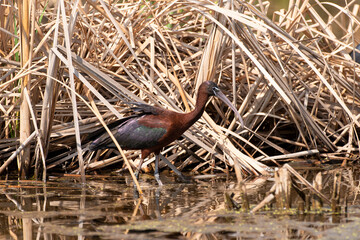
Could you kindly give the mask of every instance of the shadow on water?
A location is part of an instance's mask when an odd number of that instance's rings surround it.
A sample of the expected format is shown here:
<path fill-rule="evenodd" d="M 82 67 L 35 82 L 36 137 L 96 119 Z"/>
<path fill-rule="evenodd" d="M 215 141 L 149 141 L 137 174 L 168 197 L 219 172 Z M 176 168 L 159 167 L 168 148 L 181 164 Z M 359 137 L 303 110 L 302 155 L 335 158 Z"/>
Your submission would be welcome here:
<path fill-rule="evenodd" d="M 283 211 L 270 204 L 255 213 L 242 210 L 230 210 L 226 205 L 225 196 L 230 195 L 237 201 L 241 203 L 239 187 L 234 179 L 227 179 L 223 177 L 199 180 L 189 184 L 169 183 L 159 189 L 155 181 L 142 174 L 141 184 L 144 194 L 142 198 L 136 198 L 130 177 L 110 177 L 106 176 L 88 177 L 86 186 L 82 187 L 77 177 L 70 176 L 53 179 L 46 184 L 35 181 L 1 181 L 0 210 L 0 233 L 4 238 L 45 239 L 101 238 L 113 239 L 297 239 L 359 239 L 360 215 L 359 201 L 356 200 L 357 192 L 345 196 L 345 202 L 349 202 L 351 197 L 351 204 L 339 212 L 332 212 L 330 206 L 325 206 L 321 210 L 300 212 L 296 208 Z M 274 182 L 273 178 L 259 178 L 246 181 L 245 186 L 250 209 L 263 200 Z M 344 186 L 354 184 L 354 189 L 358 188 L 359 180 L 355 178 L 350 181 L 344 182 Z"/>

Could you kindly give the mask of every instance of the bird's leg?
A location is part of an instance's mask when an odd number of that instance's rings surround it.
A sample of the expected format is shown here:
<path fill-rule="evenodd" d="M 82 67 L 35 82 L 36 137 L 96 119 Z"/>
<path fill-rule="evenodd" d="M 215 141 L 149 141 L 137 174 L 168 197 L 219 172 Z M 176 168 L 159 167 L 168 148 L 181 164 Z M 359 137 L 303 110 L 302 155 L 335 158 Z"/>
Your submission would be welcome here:
<path fill-rule="evenodd" d="M 180 171 L 165 157 L 161 155 L 161 157 L 162 161 L 166 163 L 181 179 L 181 180 L 185 182 L 189 182 L 189 179 L 186 178 L 181 172 L 182 171 Z"/>
<path fill-rule="evenodd" d="M 135 172 L 136 179 L 138 180 L 139 178 L 139 172 L 141 171 L 141 167 L 144 161 L 144 160 L 142 157 Z"/>
<path fill-rule="evenodd" d="M 144 157 L 143 159 L 142 157 L 137 168 L 134 174 L 137 180 L 139 179 L 139 173 L 141 169 L 141 167 L 144 161 Z M 135 182 L 134 183 L 134 187 L 137 188 Z"/>
<path fill-rule="evenodd" d="M 159 186 L 162 186 L 163 184 L 161 180 L 160 179 L 159 171 L 158 167 L 159 163 L 159 154 L 156 154 L 155 159 L 155 170 L 154 175 L 157 182 L 158 182 Z"/>

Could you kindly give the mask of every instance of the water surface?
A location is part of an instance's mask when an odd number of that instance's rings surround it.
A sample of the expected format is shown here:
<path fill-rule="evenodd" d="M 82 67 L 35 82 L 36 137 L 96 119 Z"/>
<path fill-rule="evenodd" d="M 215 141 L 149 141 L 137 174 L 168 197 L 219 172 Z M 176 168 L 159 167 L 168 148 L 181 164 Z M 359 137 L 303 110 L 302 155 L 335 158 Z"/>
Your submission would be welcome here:
<path fill-rule="evenodd" d="M 328 206 L 319 211 L 311 211 L 300 214 L 296 208 L 284 211 L 274 208 L 270 205 L 255 213 L 241 210 L 229 210 L 224 201 L 224 194 L 234 194 L 234 200 L 241 202 L 240 193 L 234 179 L 223 176 L 207 179 L 197 180 L 191 183 L 181 184 L 170 180 L 162 187 L 157 187 L 156 181 L 150 176 L 143 174 L 140 183 L 144 193 L 141 199 L 136 195 L 130 177 L 110 177 L 106 176 L 88 177 L 84 187 L 80 182 L 80 178 L 73 176 L 53 178 L 46 184 L 36 181 L 1 181 L 0 208 L 0 235 L 4 238 L 22 238 L 28 236 L 33 239 L 56 239 L 60 237 L 64 239 L 85 238 L 120 239 L 340 239 L 360 239 L 360 207 L 356 201 L 349 205 L 347 211 L 343 210 L 337 213 L 331 212 Z M 251 208 L 260 202 L 266 195 L 273 183 L 272 179 L 259 178 L 246 181 L 247 193 Z"/>

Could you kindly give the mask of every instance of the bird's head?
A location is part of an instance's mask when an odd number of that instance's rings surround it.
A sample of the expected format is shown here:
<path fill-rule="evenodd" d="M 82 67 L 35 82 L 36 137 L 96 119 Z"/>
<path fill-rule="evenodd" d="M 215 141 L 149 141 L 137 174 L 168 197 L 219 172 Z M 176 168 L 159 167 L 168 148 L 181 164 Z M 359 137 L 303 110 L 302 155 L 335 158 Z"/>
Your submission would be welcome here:
<path fill-rule="evenodd" d="M 206 85 L 206 90 L 208 95 L 211 96 L 217 96 L 217 93 L 220 92 L 221 92 L 217 84 L 211 81 L 205 81 L 207 82 L 202 83 Z"/>
<path fill-rule="evenodd" d="M 206 88 L 207 94 L 210 96 L 215 96 L 219 98 L 221 100 L 233 110 L 236 116 L 240 122 L 242 127 L 244 127 L 244 123 L 242 118 L 241 116 L 234 105 L 231 102 L 222 92 L 219 88 L 217 84 L 211 81 L 207 81 L 202 84 L 206 86 Z"/>

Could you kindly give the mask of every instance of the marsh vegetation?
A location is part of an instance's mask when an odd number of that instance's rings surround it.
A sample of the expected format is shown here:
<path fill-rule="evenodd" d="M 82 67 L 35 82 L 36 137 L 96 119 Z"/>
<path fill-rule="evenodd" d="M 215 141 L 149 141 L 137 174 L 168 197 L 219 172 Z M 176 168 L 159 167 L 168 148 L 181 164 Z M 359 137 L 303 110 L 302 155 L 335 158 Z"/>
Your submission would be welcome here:
<path fill-rule="evenodd" d="M 266 1 L 232 1 L 216 3 L 209 1 L 43 1 L 0 1 L 0 175 L 5 201 L 15 202 L 7 194 L 8 181 L 16 179 L 32 179 L 36 185 L 63 176 L 81 176 L 75 183 L 88 182 L 95 175 L 109 177 L 114 173 L 125 182 L 128 173 L 140 160 L 140 151 L 124 151 L 120 148 L 94 151 L 88 151 L 89 135 L 106 124 L 127 116 L 130 102 L 140 102 L 180 112 L 190 112 L 194 107 L 197 90 L 201 83 L 208 80 L 216 82 L 224 93 L 238 109 L 245 122 L 245 128 L 241 127 L 228 107 L 215 99 L 209 102 L 203 116 L 179 139 L 162 150 L 161 155 L 199 183 L 201 177 L 215 179 L 224 175 L 231 179 L 235 190 L 215 197 L 227 211 L 260 211 L 273 203 L 280 209 L 302 209 L 307 212 L 311 206 L 321 209 L 324 205 L 343 215 L 348 196 L 356 207 L 359 182 L 356 165 L 359 159 L 360 96 L 359 75 L 360 69 L 354 54 L 350 54 L 360 42 L 360 6 L 358 1 L 336 3 L 315 1 L 289 1 L 288 7 L 269 12 L 270 3 Z M 246 181 L 250 178 L 265 177 L 273 178 L 269 188 L 257 203 L 247 203 Z M 143 172 L 152 172 L 154 157 L 150 156 L 143 165 Z M 148 194 L 146 182 L 142 177 L 140 186 Z M 133 228 L 127 219 L 124 234 Z M 163 163 L 160 168 L 165 176 L 168 169 Z M 129 191 L 128 184 L 122 183 L 123 192 Z M 348 193 L 339 194 L 344 183 Z M 332 180 L 328 187 L 322 184 Z M 332 177 L 323 178 L 324 172 Z M 27 202 L 19 201 L 17 207 Z M 305 172 L 311 168 L 314 172 Z M 228 214 L 221 221 L 228 219 Z"/>

